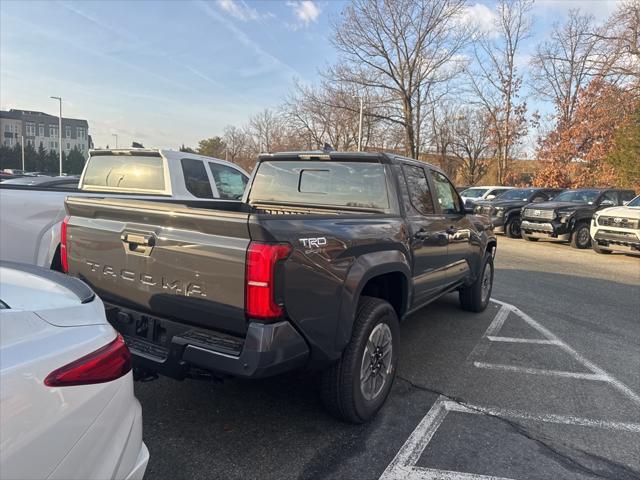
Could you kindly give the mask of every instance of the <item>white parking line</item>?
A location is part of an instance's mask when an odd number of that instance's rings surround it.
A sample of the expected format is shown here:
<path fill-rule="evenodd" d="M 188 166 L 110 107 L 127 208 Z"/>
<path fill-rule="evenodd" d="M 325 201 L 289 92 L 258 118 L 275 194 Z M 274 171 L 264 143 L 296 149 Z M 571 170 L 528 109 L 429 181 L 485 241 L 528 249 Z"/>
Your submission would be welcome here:
<path fill-rule="evenodd" d="M 490 363 L 482 362 L 474 362 L 473 365 L 478 368 L 507 371 L 526 374 L 542 375 L 563 377 L 597 381 L 604 381 L 608 382 L 610 380 L 608 376 L 592 373 L 585 373 L 565 371 L 542 369 Z"/>
<path fill-rule="evenodd" d="M 555 340 L 541 339 L 515 338 L 511 337 L 506 337 L 486 335 L 488 340 L 494 342 L 519 343 L 533 344 L 552 345 L 559 345 L 559 342 Z"/>
<path fill-rule="evenodd" d="M 605 429 L 606 430 L 640 433 L 640 424 L 623 422 L 618 422 L 590 419 L 566 415 L 544 414 L 540 415 L 516 410 L 492 408 L 468 404 L 462 404 L 449 400 L 445 396 L 440 396 L 426 415 L 418 425 L 401 448 L 398 453 L 382 474 L 379 480 L 514 480 L 509 478 L 421 467 L 415 465 L 417 463 L 438 429 L 442 424 L 448 412 L 454 412 L 485 415 L 506 419 L 516 419 L 547 423 Z"/>
<path fill-rule="evenodd" d="M 509 478 L 421 467 L 415 466 L 449 411 L 539 422 L 577 426 L 635 433 L 640 433 L 640 424 L 583 418 L 569 415 L 537 414 L 521 411 L 457 403 L 440 396 L 403 445 L 381 476 L 379 480 L 514 480 Z M 608 382 L 636 403 L 640 405 L 640 396 L 624 384 L 584 357 L 532 318 L 511 304 L 491 299 L 502 306 L 481 338 L 467 358 L 467 361 L 480 357 L 487 353 L 491 342 L 503 342 L 552 345 L 559 347 L 592 372 L 584 373 L 531 368 L 474 361 L 473 365 L 478 368 L 485 368 L 529 374 L 547 375 Z M 533 339 L 502 337 L 498 335 L 510 312 L 515 314 L 543 335 L 546 339 Z"/>
<path fill-rule="evenodd" d="M 492 301 L 499 304 L 504 308 L 508 309 L 538 331 L 549 340 L 555 341 L 557 345 L 579 362 L 595 374 L 606 378 L 606 381 L 620 391 L 635 403 L 640 405 L 640 396 L 625 384 L 611 375 L 595 364 L 584 357 L 560 339 L 553 333 L 513 305 L 491 298 Z"/>

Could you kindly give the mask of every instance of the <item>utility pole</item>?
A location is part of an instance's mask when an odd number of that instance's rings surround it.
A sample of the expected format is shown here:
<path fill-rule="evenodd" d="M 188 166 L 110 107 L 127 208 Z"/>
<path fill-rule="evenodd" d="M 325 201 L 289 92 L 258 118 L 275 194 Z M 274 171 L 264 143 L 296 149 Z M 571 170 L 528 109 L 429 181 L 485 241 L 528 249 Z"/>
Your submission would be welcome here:
<path fill-rule="evenodd" d="M 21 137 L 21 141 L 22 159 L 22 167 L 23 173 L 25 170 L 25 160 L 24 141 L 24 135 L 22 135 Z"/>
<path fill-rule="evenodd" d="M 62 176 L 62 167 L 63 169 L 62 162 L 62 97 L 52 96 L 49 98 L 55 99 L 59 101 L 59 133 L 58 137 L 59 141 L 58 149 L 59 157 L 59 175 Z"/>
<path fill-rule="evenodd" d="M 363 99 L 360 95 L 359 99 L 360 103 L 359 118 L 359 123 L 358 144 L 358 152 L 360 152 L 362 147 L 362 137 L 363 115 Z"/>

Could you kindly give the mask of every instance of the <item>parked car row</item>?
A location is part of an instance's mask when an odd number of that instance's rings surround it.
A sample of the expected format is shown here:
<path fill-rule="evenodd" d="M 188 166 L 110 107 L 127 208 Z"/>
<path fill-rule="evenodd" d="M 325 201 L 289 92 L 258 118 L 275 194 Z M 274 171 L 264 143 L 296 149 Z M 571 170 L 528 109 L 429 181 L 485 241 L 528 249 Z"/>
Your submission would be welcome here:
<path fill-rule="evenodd" d="M 634 191 L 622 189 L 578 189 L 568 190 L 541 188 L 522 188 L 510 190 L 490 200 L 475 201 L 474 213 L 489 216 L 496 231 L 501 232 L 511 238 L 522 238 L 528 241 L 537 241 L 541 238 L 545 238 L 569 242 L 572 247 L 582 249 L 592 247 L 597 253 L 609 253 L 613 251 L 621 251 L 627 253 L 640 254 L 640 232 L 639 227 L 640 213 Z"/>

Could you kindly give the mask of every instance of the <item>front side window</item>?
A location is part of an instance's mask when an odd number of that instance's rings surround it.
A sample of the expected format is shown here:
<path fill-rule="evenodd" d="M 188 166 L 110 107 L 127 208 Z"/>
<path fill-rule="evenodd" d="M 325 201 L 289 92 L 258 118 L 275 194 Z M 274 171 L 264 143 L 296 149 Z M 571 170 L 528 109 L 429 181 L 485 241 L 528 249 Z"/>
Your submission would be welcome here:
<path fill-rule="evenodd" d="M 408 190 L 411 203 L 416 210 L 422 214 L 431 214 L 435 213 L 433 202 L 426 175 L 423 168 L 410 165 L 403 165 L 403 169 L 407 183 Z"/>
<path fill-rule="evenodd" d="M 623 202 L 628 202 L 632 200 L 634 198 L 635 194 L 634 192 L 630 191 L 624 191 L 620 192 L 620 197 Z"/>
<path fill-rule="evenodd" d="M 601 204 L 606 201 L 608 201 L 613 202 L 614 206 L 618 204 L 617 192 L 613 191 L 607 191 L 609 192 L 605 192 L 601 199 L 599 203 Z"/>
<path fill-rule="evenodd" d="M 454 187 L 442 173 L 432 170 L 431 171 L 432 177 L 434 181 L 436 192 L 436 196 L 442 212 L 448 214 L 457 213 L 461 213 L 461 207 L 457 193 Z"/>
<path fill-rule="evenodd" d="M 228 166 L 209 162 L 209 168 L 214 179 L 218 192 L 220 198 L 230 200 L 238 200 L 242 198 L 248 180 L 247 177 L 237 170 Z"/>
<path fill-rule="evenodd" d="M 487 188 L 471 188 L 464 190 L 460 195 L 464 197 L 471 198 L 479 198 L 483 196 L 488 190 Z"/>
<path fill-rule="evenodd" d="M 184 179 L 187 190 L 197 198 L 213 198 L 213 195 L 210 183 L 203 161 L 189 158 L 183 158 L 181 161 Z"/>

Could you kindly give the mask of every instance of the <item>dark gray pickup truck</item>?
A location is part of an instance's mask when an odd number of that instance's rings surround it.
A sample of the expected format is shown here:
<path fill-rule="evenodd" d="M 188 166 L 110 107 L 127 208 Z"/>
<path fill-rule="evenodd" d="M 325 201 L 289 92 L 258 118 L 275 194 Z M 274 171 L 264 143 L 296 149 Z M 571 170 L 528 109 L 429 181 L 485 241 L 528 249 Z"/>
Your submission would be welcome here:
<path fill-rule="evenodd" d="M 370 419 L 382 405 L 392 385 L 399 354 L 399 319 L 450 291 L 458 290 L 462 308 L 478 312 L 486 309 L 491 292 L 496 241 L 487 218 L 466 213 L 454 187 L 438 167 L 396 156 L 376 153 L 307 153 L 269 154 L 260 157 L 242 202 L 190 201 L 137 201 L 108 198 L 67 198 L 62 251 L 68 272 L 85 280 L 104 300 L 110 322 L 123 334 L 133 354 L 138 375 L 158 373 L 177 378 L 200 376 L 264 377 L 295 369 L 322 370 L 322 395 L 328 408 L 339 417 L 356 423 Z"/>

